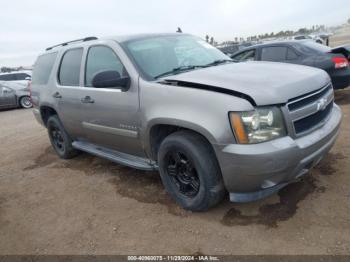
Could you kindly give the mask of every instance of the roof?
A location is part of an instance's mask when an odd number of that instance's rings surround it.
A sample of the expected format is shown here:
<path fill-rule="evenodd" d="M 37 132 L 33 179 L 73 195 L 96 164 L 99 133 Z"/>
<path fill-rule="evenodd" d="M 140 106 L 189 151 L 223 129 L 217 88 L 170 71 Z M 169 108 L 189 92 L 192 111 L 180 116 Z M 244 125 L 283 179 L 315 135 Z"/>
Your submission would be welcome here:
<path fill-rule="evenodd" d="M 31 75 L 33 73 L 29 70 L 19 70 L 21 71 L 16 71 L 6 72 L 0 73 L 0 75 L 5 75 L 14 74 L 23 73 Z"/>
<path fill-rule="evenodd" d="M 250 49 L 258 47 L 273 45 L 277 44 L 299 44 L 311 41 L 313 40 L 307 39 L 304 40 L 278 40 L 270 41 L 254 45 L 243 48 L 240 50 L 239 51 L 239 52 Z"/>

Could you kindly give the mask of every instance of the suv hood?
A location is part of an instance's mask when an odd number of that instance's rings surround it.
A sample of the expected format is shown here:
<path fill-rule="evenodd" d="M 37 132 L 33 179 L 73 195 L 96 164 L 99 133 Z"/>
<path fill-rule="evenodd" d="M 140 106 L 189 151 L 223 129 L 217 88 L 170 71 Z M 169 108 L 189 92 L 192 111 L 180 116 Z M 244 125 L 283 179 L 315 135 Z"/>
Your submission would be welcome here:
<path fill-rule="evenodd" d="M 328 74 L 322 70 L 310 67 L 280 63 L 268 62 L 245 62 L 241 63 L 232 63 L 199 69 L 175 75 L 164 77 L 163 80 L 173 82 L 178 82 L 179 87 L 183 81 L 187 87 L 191 87 L 191 84 L 215 87 L 226 90 L 229 90 L 249 96 L 254 101 L 256 105 L 264 105 L 281 104 L 286 103 L 289 99 L 294 98 L 321 88 L 328 84 L 330 81 Z"/>

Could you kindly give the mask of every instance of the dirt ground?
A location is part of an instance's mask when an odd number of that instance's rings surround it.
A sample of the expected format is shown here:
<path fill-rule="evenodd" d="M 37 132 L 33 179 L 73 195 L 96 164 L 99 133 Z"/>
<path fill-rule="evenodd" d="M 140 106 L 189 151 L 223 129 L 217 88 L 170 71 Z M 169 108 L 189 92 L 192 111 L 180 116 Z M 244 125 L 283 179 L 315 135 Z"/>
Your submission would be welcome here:
<path fill-rule="evenodd" d="M 350 44 L 349 37 L 350 39 L 350 25 L 343 27 L 336 31 L 334 35 L 330 37 L 330 43 L 329 41 L 330 46 L 334 47 L 347 44 Z"/>
<path fill-rule="evenodd" d="M 289 185 L 277 194 L 265 200 L 246 204 L 230 203 L 227 199 L 217 207 L 205 213 L 194 213 L 182 210 L 165 194 L 158 173 L 138 171 L 83 153 L 73 160 L 61 160 L 53 152 L 45 129 L 34 120 L 31 110 L 14 110 L 0 111 L 0 254 L 202 254 L 350 254 L 350 87 L 346 90 L 336 92 L 336 101 L 342 108 L 344 117 L 339 138 L 331 151 L 316 168 L 311 171 L 303 181 Z"/>

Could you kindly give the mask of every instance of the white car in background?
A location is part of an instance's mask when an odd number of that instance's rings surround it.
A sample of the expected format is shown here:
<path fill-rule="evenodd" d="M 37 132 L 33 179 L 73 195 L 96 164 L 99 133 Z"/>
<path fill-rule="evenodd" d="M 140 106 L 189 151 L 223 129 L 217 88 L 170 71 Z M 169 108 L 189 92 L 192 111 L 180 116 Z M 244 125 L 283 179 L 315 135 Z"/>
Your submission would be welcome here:
<path fill-rule="evenodd" d="M 30 87 L 32 71 L 15 71 L 8 73 L 0 73 L 0 108 L 20 107 L 25 108 L 32 108 L 32 103 L 30 97 Z"/>
<path fill-rule="evenodd" d="M 5 73 L 0 73 L 0 81 L 6 81 L 18 83 L 24 83 L 26 84 L 31 80 L 32 72 L 28 70 L 26 71 L 16 71 Z"/>
<path fill-rule="evenodd" d="M 20 107 L 25 108 L 27 109 L 32 107 L 32 102 L 30 96 L 30 83 L 18 83 L 7 81 L 0 81 L 0 109 L 9 108 L 16 108 Z"/>

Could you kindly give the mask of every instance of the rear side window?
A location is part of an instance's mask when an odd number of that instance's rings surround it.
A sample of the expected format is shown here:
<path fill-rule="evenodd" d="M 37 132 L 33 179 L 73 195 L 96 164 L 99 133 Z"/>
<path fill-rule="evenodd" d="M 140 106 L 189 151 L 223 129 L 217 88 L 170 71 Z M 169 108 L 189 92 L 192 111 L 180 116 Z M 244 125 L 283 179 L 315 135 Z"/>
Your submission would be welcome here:
<path fill-rule="evenodd" d="M 39 56 L 34 66 L 32 80 L 32 84 L 35 85 L 43 85 L 47 84 L 50 75 L 57 55 L 57 52 L 54 53 L 46 54 Z"/>
<path fill-rule="evenodd" d="M 16 75 L 15 73 L 16 79 L 17 80 L 24 80 L 28 77 L 31 77 L 27 74 L 23 73 L 17 73 Z"/>
<path fill-rule="evenodd" d="M 261 60 L 266 61 L 274 61 L 279 62 L 277 61 L 282 61 L 286 60 L 287 52 L 287 47 L 266 47 L 262 49 L 262 51 Z"/>
<path fill-rule="evenodd" d="M 80 72 L 81 63 L 83 50 L 82 48 L 78 48 L 76 49 L 68 50 L 63 56 L 60 67 L 58 78 L 59 83 L 64 86 L 79 86 Z"/>
<path fill-rule="evenodd" d="M 125 76 L 126 72 L 121 62 L 113 50 L 108 47 L 104 46 L 92 46 L 89 50 L 87 57 L 86 67 L 85 82 L 85 86 L 92 87 L 92 80 L 95 75 L 100 72 L 105 71 L 116 71 L 119 73 L 120 77 Z"/>
<path fill-rule="evenodd" d="M 294 60 L 298 58 L 298 55 L 290 48 L 288 48 L 287 55 L 287 60 Z"/>

